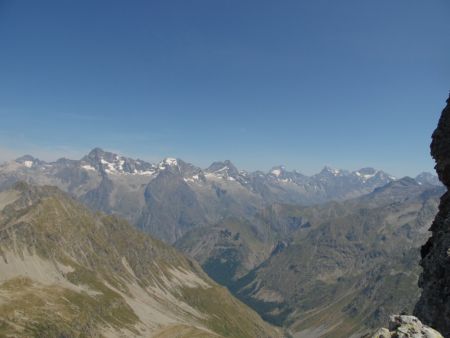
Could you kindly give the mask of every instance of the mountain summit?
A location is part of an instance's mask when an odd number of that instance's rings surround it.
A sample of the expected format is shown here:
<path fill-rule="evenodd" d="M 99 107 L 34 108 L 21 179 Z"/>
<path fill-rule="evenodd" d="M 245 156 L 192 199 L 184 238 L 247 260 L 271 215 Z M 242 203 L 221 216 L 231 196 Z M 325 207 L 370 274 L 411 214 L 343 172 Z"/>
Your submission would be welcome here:
<path fill-rule="evenodd" d="M 81 159 L 81 168 L 88 170 L 96 170 L 102 173 L 113 175 L 122 174 L 150 175 L 155 172 L 155 166 L 142 160 L 137 160 L 117 155 L 111 152 L 104 151 L 100 148 L 94 148 L 90 153 Z"/>

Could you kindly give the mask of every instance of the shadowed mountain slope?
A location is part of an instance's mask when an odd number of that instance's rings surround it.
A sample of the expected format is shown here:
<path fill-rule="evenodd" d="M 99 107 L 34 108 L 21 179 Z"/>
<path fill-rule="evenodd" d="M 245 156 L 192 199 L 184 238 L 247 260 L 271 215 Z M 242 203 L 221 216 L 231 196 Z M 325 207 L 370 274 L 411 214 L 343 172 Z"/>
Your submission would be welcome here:
<path fill-rule="evenodd" d="M 273 252 L 271 256 L 259 266 L 228 287 L 245 302 L 258 311 L 264 319 L 276 324 L 287 326 L 295 337 L 358 337 L 385 322 L 390 314 L 411 311 L 419 296 L 417 284 L 419 272 L 419 249 L 428 236 L 427 230 L 437 211 L 439 198 L 444 192 L 444 188 L 425 186 L 408 177 L 389 184 L 363 197 L 343 202 L 332 202 L 321 206 L 305 207 L 280 206 L 279 215 L 291 215 L 283 219 L 288 220 L 295 216 L 300 225 L 290 240 Z"/>

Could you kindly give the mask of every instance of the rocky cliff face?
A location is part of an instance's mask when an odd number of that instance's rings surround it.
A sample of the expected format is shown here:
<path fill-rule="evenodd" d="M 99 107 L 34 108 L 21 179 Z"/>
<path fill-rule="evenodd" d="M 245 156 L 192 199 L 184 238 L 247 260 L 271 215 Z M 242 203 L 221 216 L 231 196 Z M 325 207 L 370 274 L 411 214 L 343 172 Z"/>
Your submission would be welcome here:
<path fill-rule="evenodd" d="M 432 236 L 422 248 L 421 253 L 422 259 L 420 264 L 423 268 L 423 272 L 419 281 L 419 286 L 423 289 L 421 297 L 415 308 L 415 314 L 425 323 L 437 329 L 446 337 L 450 337 L 450 195 L 448 191 L 442 196 L 438 213 L 430 229 L 432 232 Z M 431 154 L 436 162 L 435 168 L 438 174 L 439 178 L 448 189 L 450 186 L 450 96 L 446 107 L 442 112 L 437 128 L 433 134 L 431 146 Z"/>

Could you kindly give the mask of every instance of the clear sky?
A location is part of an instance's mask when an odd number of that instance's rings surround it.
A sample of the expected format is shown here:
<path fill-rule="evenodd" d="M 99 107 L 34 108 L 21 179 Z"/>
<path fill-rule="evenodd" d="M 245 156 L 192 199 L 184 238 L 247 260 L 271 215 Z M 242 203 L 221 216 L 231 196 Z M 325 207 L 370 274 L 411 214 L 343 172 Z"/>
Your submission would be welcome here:
<path fill-rule="evenodd" d="M 432 171 L 433 163 L 429 156 L 430 137 L 450 90 L 450 0 L 307 0 L 278 1 L 252 0 L 68 1 L 26 1 L 0 0 L 0 159 L 5 160 L 27 152 L 50 161 L 59 157 L 79 158 L 95 146 L 152 161 L 168 156 L 179 157 L 202 167 L 215 160 L 231 159 L 240 169 L 267 169 L 280 163 L 308 174 L 319 171 L 324 165 L 353 170 L 365 166 L 381 168 L 395 175 L 414 175 L 423 170 Z"/>

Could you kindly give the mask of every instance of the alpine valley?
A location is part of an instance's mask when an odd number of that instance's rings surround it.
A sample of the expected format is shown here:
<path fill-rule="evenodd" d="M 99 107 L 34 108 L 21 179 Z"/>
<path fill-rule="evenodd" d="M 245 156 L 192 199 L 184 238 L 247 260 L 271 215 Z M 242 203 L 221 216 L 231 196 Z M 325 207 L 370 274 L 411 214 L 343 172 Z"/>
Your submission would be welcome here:
<path fill-rule="evenodd" d="M 381 170 L 366 167 L 355 171 L 338 170 L 327 167 L 311 177 L 278 165 L 266 173 L 240 171 L 229 161 L 215 162 L 204 170 L 180 159 L 168 158 L 155 164 L 122 156 L 96 148 L 80 160 L 60 159 L 54 162 L 45 162 L 28 155 L 0 165 L 0 302 L 0 336 L 75 337 L 127 336 L 186 337 L 359 337 L 384 324 L 390 314 L 412 311 L 420 295 L 418 285 L 420 249 L 429 236 L 428 230 L 438 210 L 439 199 L 445 190 L 435 175 L 423 173 L 414 178 L 396 178 Z"/>

